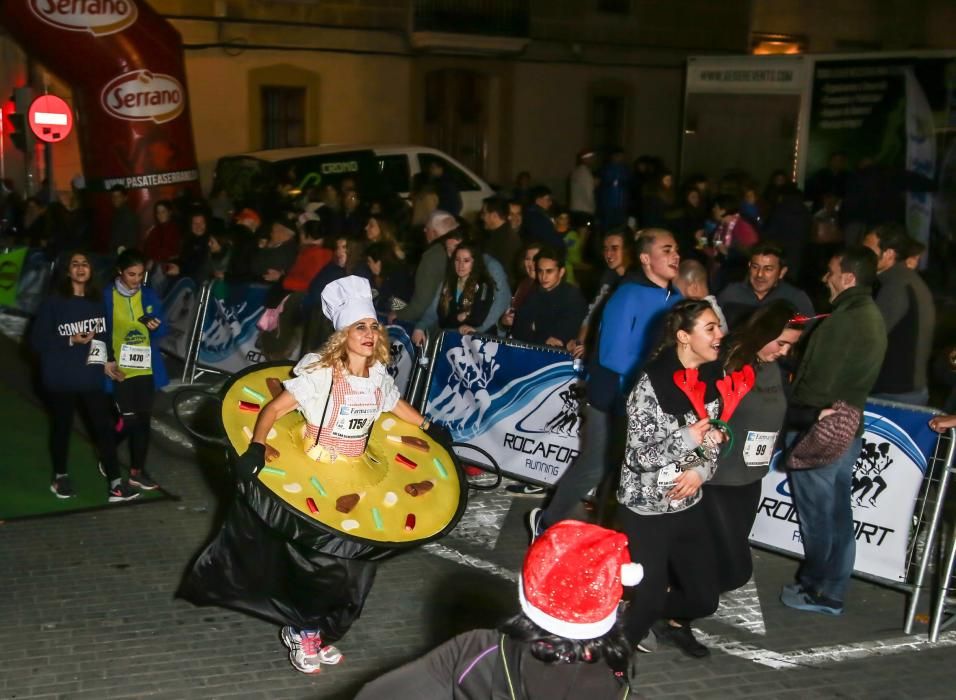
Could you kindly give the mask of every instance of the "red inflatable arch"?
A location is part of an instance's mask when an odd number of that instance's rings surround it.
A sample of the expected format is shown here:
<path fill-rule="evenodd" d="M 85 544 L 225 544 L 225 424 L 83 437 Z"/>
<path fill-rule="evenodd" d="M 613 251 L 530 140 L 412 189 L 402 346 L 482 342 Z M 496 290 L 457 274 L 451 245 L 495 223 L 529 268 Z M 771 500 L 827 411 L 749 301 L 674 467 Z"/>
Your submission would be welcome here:
<path fill-rule="evenodd" d="M 180 34 L 145 2 L 137 0 L 0 0 L 0 22 L 25 51 L 72 87 L 84 174 L 95 212 L 95 243 L 102 249 L 109 236 L 110 207 L 108 190 L 115 184 L 123 184 L 130 190 L 130 202 L 144 221 L 152 222 L 151 206 L 160 199 L 171 198 L 184 189 L 200 193 Z"/>

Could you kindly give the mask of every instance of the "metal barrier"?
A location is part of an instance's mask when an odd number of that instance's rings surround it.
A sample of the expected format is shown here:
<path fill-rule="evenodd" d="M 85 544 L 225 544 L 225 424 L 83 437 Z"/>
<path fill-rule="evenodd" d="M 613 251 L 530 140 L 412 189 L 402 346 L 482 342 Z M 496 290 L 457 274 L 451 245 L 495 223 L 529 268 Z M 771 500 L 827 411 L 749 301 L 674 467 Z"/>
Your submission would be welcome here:
<path fill-rule="evenodd" d="M 914 524 L 908 554 L 908 572 L 916 572 L 914 582 L 901 585 L 908 592 L 909 598 L 903 631 L 910 635 L 915 622 L 920 599 L 927 586 L 927 575 L 930 563 L 937 549 L 943 522 L 944 506 L 954 468 L 954 458 L 956 454 L 956 430 L 951 429 L 938 439 L 914 512 Z M 930 628 L 930 641 L 936 641 L 940 625 L 941 605 L 931 611 Z M 944 439 L 948 441 L 944 455 L 942 451 Z M 941 594 L 940 601 L 946 597 Z"/>

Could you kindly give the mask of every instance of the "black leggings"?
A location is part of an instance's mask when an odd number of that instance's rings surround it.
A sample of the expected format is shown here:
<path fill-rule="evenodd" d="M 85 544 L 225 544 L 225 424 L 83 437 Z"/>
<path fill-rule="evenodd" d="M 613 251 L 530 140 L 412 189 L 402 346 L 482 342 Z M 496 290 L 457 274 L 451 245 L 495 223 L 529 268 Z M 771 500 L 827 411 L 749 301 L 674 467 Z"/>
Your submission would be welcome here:
<path fill-rule="evenodd" d="M 108 396 L 104 391 L 74 392 L 49 391 L 46 396 L 51 418 L 50 435 L 50 449 L 54 476 L 68 474 L 68 451 L 75 410 L 79 403 L 88 432 L 95 446 L 97 454 L 109 481 L 119 478 L 112 406 Z"/>
<path fill-rule="evenodd" d="M 716 582 L 720 593 L 735 590 L 746 584 L 753 574 L 753 567 L 749 536 L 754 523 L 761 494 L 761 480 L 744 485 L 703 485 L 703 499 L 699 505 L 703 510 L 707 521 L 706 530 L 714 549 L 717 569 Z"/>
<path fill-rule="evenodd" d="M 150 420 L 154 397 L 153 377 L 148 375 L 129 378 L 121 382 L 114 382 L 114 398 L 123 422 L 123 429 L 119 439 L 129 438 L 130 468 L 138 471 L 145 468 L 150 436 Z"/>
<path fill-rule="evenodd" d="M 643 564 L 644 579 L 631 590 L 631 602 L 625 617 L 625 630 L 630 641 L 635 644 L 642 640 L 654 622 L 661 619 L 696 619 L 712 615 L 718 607 L 719 599 L 715 583 L 716 567 L 711 542 L 705 531 L 706 523 L 704 511 L 698 504 L 677 513 L 645 516 L 639 515 L 623 507 L 619 507 L 619 520 L 622 530 L 628 537 L 631 560 Z"/>

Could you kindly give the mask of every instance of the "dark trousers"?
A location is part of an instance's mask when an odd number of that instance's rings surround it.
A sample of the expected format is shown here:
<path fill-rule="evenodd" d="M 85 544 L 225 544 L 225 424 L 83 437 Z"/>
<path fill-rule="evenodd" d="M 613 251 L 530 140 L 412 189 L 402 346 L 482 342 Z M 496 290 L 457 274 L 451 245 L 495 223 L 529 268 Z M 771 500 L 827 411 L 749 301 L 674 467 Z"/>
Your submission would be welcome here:
<path fill-rule="evenodd" d="M 129 439 L 130 468 L 140 470 L 145 468 L 150 436 L 150 423 L 154 397 L 153 377 L 149 375 L 132 377 L 114 384 L 114 399 L 123 422 L 123 428 L 119 440 Z"/>
<path fill-rule="evenodd" d="M 631 599 L 624 622 L 626 634 L 633 645 L 642 640 L 654 622 L 661 619 L 696 619 L 706 617 L 714 613 L 718 607 L 719 599 L 715 582 L 716 565 L 710 539 L 705 535 L 706 516 L 699 504 L 677 513 L 643 516 L 622 507 L 618 508 L 620 529 L 628 536 L 631 560 L 643 565 L 644 579 L 631 590 Z"/>
<path fill-rule="evenodd" d="M 717 570 L 716 580 L 719 593 L 735 590 L 746 584 L 753 574 L 753 567 L 749 537 L 754 523 L 761 494 L 761 480 L 743 485 L 703 485 L 703 499 L 698 506 L 703 508 L 707 522 L 705 532 L 709 535 L 715 555 Z"/>
<path fill-rule="evenodd" d="M 87 429 L 109 481 L 120 477 L 117 462 L 116 438 L 113 428 L 113 411 L 108 395 L 102 391 L 76 392 L 51 392 L 46 396 L 51 419 L 50 434 L 50 448 L 54 477 L 58 474 L 68 474 L 68 451 L 74 416 L 78 404 L 81 410 Z"/>
<path fill-rule="evenodd" d="M 595 488 L 605 480 L 610 470 L 609 465 L 613 463 L 609 451 L 609 439 L 612 434 L 613 425 L 611 414 L 597 409 L 587 404 L 584 408 L 584 419 L 581 432 L 581 443 L 579 456 L 568 467 L 557 483 L 549 502 L 542 514 L 542 523 L 548 527 L 570 516 L 579 503 L 591 489 Z"/>

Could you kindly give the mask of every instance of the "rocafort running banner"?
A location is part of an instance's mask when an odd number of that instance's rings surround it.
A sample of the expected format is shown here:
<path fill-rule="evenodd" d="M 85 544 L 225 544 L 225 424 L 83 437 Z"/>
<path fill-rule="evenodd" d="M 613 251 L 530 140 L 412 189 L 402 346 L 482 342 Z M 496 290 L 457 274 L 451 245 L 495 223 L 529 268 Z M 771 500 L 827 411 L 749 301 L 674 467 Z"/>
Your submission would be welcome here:
<path fill-rule="evenodd" d="M 527 481 L 554 484 L 578 455 L 580 418 L 576 387 L 577 380 L 569 353 L 490 338 L 445 332 L 440 339 L 432 375 L 427 391 L 426 413 L 431 419 L 447 426 L 456 442 L 468 443 L 487 451 L 495 460 L 502 471 Z M 474 463 L 488 466 L 486 457 L 465 447 L 457 450 L 463 458 Z"/>
<path fill-rule="evenodd" d="M 867 405 L 864 416 L 865 428 L 862 451 L 854 466 L 851 491 L 857 547 L 854 571 L 894 582 L 905 582 L 907 555 L 916 501 L 938 438 L 927 424 L 933 413 L 925 409 L 871 400 Z M 799 555 L 803 553 L 797 514 L 792 502 L 786 472 L 773 470 L 764 478 L 756 522 L 751 534 L 751 542 Z"/>

